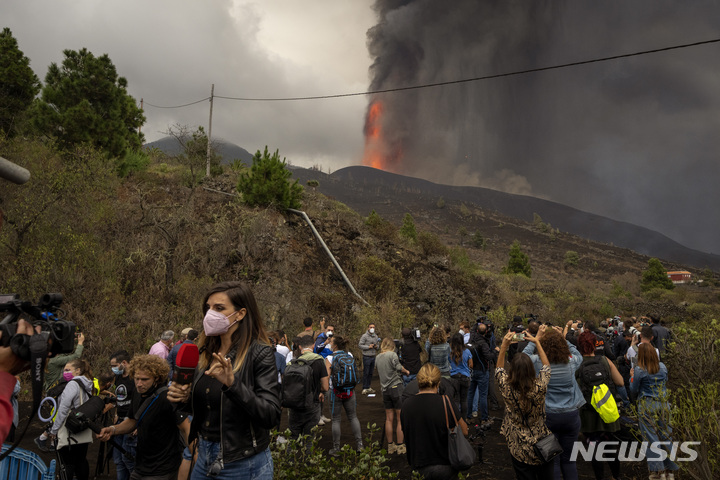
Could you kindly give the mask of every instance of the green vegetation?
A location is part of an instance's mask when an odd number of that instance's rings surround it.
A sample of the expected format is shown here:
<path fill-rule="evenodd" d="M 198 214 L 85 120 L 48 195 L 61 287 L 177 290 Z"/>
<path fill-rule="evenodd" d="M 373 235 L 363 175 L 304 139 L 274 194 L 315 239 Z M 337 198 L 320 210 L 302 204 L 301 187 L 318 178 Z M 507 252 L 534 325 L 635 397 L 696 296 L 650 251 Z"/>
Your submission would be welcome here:
<path fill-rule="evenodd" d="M 463 246 L 465 240 L 468 236 L 469 235 L 466 227 L 465 226 L 461 226 L 458 230 L 458 235 L 460 238 L 460 245 Z"/>
<path fill-rule="evenodd" d="M 358 261 L 355 268 L 356 274 L 358 279 L 357 286 L 363 293 L 371 296 L 377 299 L 387 298 L 398 293 L 402 280 L 402 274 L 386 261 L 380 258 L 374 256 L 370 256 Z"/>
<path fill-rule="evenodd" d="M 143 136 L 137 131 L 146 119 L 134 99 L 127 92 L 127 79 L 121 77 L 107 54 L 97 57 L 84 48 L 79 51 L 65 50 L 62 66 L 52 63 L 48 70 L 40 98 L 36 103 L 33 113 L 33 122 L 41 132 L 57 139 L 60 145 L 66 148 L 88 142 L 112 157 L 121 157 L 129 150 L 137 150 L 142 146 Z"/>
<path fill-rule="evenodd" d="M 442 209 L 445 207 L 445 200 L 442 198 L 444 197 L 440 197 L 437 202 L 436 204 L 437 208 Z"/>
<path fill-rule="evenodd" d="M 388 459 L 386 450 L 380 448 L 379 442 L 372 440 L 379 429 L 376 424 L 368 425 L 368 432 L 363 450 L 358 451 L 349 444 L 344 445 L 336 457 L 330 456 L 324 449 L 319 447 L 318 440 L 320 435 L 319 428 L 313 428 L 313 435 L 304 435 L 299 438 L 292 438 L 289 429 L 281 434 L 289 441 L 281 444 L 277 443 L 278 432 L 273 432 L 270 447 L 273 461 L 274 479 L 299 480 L 322 477 L 331 478 L 390 479 L 397 478 L 397 473 L 391 472 L 389 466 L 383 465 Z"/>
<path fill-rule="evenodd" d="M 25 113 L 40 90 L 40 81 L 30 67 L 30 61 L 19 48 L 17 41 L 9 28 L 4 28 L 0 35 L 0 132 L 11 137 L 21 128 L 24 123 Z"/>
<path fill-rule="evenodd" d="M 667 275 L 667 271 L 660 261 L 656 258 L 651 258 L 648 262 L 648 267 L 642 272 L 641 288 L 643 292 L 647 292 L 653 289 L 663 289 L 672 290 L 674 285 Z"/>
<path fill-rule="evenodd" d="M 508 264 L 503 270 L 503 273 L 508 274 L 519 274 L 527 277 L 531 277 L 532 269 L 529 262 L 529 257 L 521 249 L 519 241 L 515 240 L 510 248 Z"/>
<path fill-rule="evenodd" d="M 565 253 L 564 260 L 564 264 L 569 267 L 577 267 L 579 263 L 579 254 L 575 251 L 568 251 Z"/>
<path fill-rule="evenodd" d="M 242 195 L 244 202 L 251 206 L 265 206 L 274 205 L 283 209 L 293 208 L 297 209 L 301 207 L 302 189 L 297 180 L 291 183 L 290 179 L 292 175 L 286 167 L 285 159 L 281 160 L 277 149 L 271 156 L 266 145 L 263 154 L 258 150 L 253 158 L 253 163 L 249 172 L 240 173 L 237 189 Z"/>
<path fill-rule="evenodd" d="M 415 225 L 413 218 L 410 213 L 406 213 L 403 219 L 403 223 L 400 231 L 400 235 L 405 238 L 413 242 L 417 242 L 417 233 Z"/>
<path fill-rule="evenodd" d="M 312 188 L 313 191 L 316 191 L 316 189 L 319 185 L 319 181 L 315 180 L 309 180 L 308 182 L 307 180 L 307 185 Z"/>
<path fill-rule="evenodd" d="M 485 250 L 487 246 L 487 241 L 479 231 L 476 231 L 471 237 L 471 243 L 474 247 L 479 248 Z"/>
<path fill-rule="evenodd" d="M 397 227 L 390 222 L 384 219 L 373 209 L 368 216 L 365 223 L 369 228 L 371 234 L 380 239 L 387 240 L 393 240 L 397 233 Z"/>
<path fill-rule="evenodd" d="M 441 241 L 437 235 L 429 232 L 420 232 L 418 236 L 418 244 L 420 247 L 422 254 L 426 257 L 436 255 L 443 255 L 447 254 L 447 248 Z"/>

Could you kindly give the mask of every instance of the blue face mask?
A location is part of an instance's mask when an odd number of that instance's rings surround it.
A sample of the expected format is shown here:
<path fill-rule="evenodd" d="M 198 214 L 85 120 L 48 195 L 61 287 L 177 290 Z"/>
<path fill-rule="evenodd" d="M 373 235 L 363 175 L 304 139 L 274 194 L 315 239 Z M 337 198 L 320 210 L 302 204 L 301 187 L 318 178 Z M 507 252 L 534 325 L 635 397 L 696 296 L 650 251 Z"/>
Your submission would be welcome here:
<path fill-rule="evenodd" d="M 112 373 L 116 375 L 120 375 L 124 372 L 123 371 L 122 367 L 111 367 Z"/>

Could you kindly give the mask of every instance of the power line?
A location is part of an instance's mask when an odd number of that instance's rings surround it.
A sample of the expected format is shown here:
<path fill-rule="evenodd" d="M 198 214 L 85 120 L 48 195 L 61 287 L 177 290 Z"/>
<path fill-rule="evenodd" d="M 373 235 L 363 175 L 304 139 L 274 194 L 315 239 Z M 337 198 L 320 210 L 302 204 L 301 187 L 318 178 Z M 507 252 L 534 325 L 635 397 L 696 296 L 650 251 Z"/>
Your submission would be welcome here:
<path fill-rule="evenodd" d="M 216 95 L 215 98 L 239 101 L 287 101 L 310 100 L 328 99 L 379 94 L 428 88 L 473 82 L 545 71 L 608 61 L 686 48 L 716 43 L 720 42 L 720 38 L 715 39 L 642 51 L 631 53 L 598 58 L 594 59 L 523 70 L 463 79 L 410 86 L 368 91 L 339 94 L 297 97 L 258 98 L 222 96 Z M 156 107 L 159 108 L 178 108 L 209 100 L 207 98 L 185 105 L 173 107 Z"/>
<path fill-rule="evenodd" d="M 150 103 L 145 101 L 144 104 L 148 105 L 155 108 L 169 109 L 176 108 L 180 108 L 189 106 L 209 100 L 212 97 L 204 97 L 206 98 L 182 105 L 172 106 L 162 106 L 154 105 Z"/>

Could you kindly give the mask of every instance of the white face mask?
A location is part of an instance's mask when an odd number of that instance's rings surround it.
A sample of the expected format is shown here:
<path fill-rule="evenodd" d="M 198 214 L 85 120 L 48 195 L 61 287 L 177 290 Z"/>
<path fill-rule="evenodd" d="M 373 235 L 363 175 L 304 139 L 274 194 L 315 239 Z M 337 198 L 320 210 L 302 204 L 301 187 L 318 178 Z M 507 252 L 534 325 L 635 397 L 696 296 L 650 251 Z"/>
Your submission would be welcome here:
<path fill-rule="evenodd" d="M 465 333 L 463 329 L 460 329 L 459 332 L 459 334 L 464 335 Z"/>
<path fill-rule="evenodd" d="M 374 334 L 375 332 L 375 328 L 370 328 L 369 331 L 370 334 Z"/>
<path fill-rule="evenodd" d="M 333 335 L 333 331 L 328 331 L 327 333 L 327 337 L 332 337 Z"/>

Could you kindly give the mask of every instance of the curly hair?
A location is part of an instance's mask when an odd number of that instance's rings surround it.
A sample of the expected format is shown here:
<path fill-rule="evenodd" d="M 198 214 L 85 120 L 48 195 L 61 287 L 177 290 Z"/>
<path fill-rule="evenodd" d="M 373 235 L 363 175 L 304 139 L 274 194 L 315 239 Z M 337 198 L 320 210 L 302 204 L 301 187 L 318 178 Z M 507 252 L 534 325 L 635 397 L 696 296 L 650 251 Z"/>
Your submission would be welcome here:
<path fill-rule="evenodd" d="M 565 364 L 569 363 L 570 351 L 566 341 L 558 331 L 553 329 L 546 329 L 541 338 L 540 343 L 547 357 L 550 364 Z"/>
<path fill-rule="evenodd" d="M 146 355 L 138 355 L 133 358 L 129 366 L 129 376 L 134 377 L 137 371 L 142 371 L 150 375 L 157 380 L 167 379 L 169 372 L 169 363 L 158 356 L 145 354 Z"/>
<path fill-rule="evenodd" d="M 447 338 L 445 333 L 443 329 L 439 327 L 434 327 L 429 334 L 429 338 L 430 344 L 435 345 L 441 344 L 447 342 Z"/>

